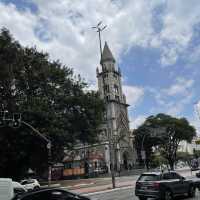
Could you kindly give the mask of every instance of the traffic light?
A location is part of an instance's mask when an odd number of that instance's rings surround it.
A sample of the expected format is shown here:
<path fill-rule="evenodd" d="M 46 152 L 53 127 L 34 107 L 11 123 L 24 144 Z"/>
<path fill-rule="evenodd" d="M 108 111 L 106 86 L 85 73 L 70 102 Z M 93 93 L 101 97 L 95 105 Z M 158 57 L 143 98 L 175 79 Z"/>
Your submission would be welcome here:
<path fill-rule="evenodd" d="M 5 112 L 3 111 L 1 111 L 0 114 L 0 127 L 3 127 L 4 125 Z"/>
<path fill-rule="evenodd" d="M 21 114 L 17 113 L 14 113 L 13 116 L 13 125 L 12 123 L 13 128 L 19 128 L 21 124 Z"/>

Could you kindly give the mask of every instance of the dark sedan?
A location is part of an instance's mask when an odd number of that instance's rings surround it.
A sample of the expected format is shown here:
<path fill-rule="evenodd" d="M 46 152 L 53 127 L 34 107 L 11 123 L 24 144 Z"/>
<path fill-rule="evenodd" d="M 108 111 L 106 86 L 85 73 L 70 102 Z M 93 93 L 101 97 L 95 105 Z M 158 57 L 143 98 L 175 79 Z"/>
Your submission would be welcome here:
<path fill-rule="evenodd" d="M 195 195 L 196 186 L 193 180 L 188 180 L 181 176 L 177 173 L 173 171 L 168 171 L 170 172 L 165 172 L 163 173 L 159 172 L 143 173 L 139 178 L 136 183 L 135 194 L 141 200 L 145 200 L 148 198 L 152 198 L 168 200 L 172 200 L 176 196 L 186 195 L 190 197 L 194 197 Z"/>
<path fill-rule="evenodd" d="M 57 188 L 45 188 L 47 189 L 42 189 L 35 191 L 26 193 L 26 194 L 20 196 L 16 196 L 11 200 L 91 200 L 87 197 L 81 196 L 82 195 L 75 194 L 63 189 Z"/>

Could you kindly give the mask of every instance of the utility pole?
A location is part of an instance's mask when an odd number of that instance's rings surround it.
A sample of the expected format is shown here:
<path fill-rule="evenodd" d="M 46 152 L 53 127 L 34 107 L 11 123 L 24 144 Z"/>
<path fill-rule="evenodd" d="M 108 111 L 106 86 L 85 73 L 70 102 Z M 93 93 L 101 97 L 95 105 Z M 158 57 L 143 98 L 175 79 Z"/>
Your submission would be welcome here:
<path fill-rule="evenodd" d="M 100 27 L 102 23 L 102 21 L 100 21 L 97 25 L 97 26 L 92 27 L 92 28 L 97 30 L 99 38 L 100 51 L 100 55 L 102 58 L 102 50 L 101 37 L 101 32 L 108 26 L 106 25 L 101 28 L 102 27 Z"/>
<path fill-rule="evenodd" d="M 114 142 L 112 140 L 113 136 L 112 138 L 112 132 L 110 128 L 108 130 L 109 134 L 108 132 L 109 137 L 108 135 L 109 139 L 109 146 L 110 162 L 110 167 L 112 182 L 112 187 L 114 188 L 116 187 L 115 180 L 115 176 L 114 165 L 115 163 L 113 161 L 113 157 L 114 159 L 113 154 L 115 153 L 114 150 L 115 152 L 114 146 Z"/>

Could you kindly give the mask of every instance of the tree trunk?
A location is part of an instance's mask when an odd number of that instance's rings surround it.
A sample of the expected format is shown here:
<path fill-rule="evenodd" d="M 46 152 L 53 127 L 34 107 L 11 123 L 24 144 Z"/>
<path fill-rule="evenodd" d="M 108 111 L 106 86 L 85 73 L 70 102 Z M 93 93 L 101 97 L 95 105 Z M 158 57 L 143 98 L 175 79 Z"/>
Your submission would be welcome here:
<path fill-rule="evenodd" d="M 170 169 L 170 170 L 174 170 L 174 160 L 172 159 L 167 160 L 169 161 Z"/>

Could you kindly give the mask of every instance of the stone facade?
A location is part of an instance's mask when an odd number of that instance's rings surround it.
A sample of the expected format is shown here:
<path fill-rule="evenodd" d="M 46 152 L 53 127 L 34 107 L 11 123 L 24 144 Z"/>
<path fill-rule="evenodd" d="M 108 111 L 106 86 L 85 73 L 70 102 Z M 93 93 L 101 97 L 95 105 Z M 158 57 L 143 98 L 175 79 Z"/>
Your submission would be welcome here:
<path fill-rule="evenodd" d="M 111 155 L 115 164 L 117 168 L 122 167 L 126 169 L 134 164 L 135 160 L 135 152 L 133 147 L 133 143 L 129 126 L 128 114 L 127 107 L 129 106 L 126 102 L 126 98 L 122 91 L 121 74 L 120 69 L 116 67 L 115 60 L 106 42 L 100 60 L 101 67 L 96 70 L 98 82 L 98 88 L 100 96 L 105 102 L 106 106 L 106 110 L 104 118 L 104 123 L 101 127 L 101 134 L 100 138 L 102 143 L 106 143 L 105 148 L 107 151 L 105 159 L 107 166 L 110 166 L 110 155 Z M 111 145 L 112 149 L 110 154 L 109 150 L 109 141 L 111 141 Z"/>

